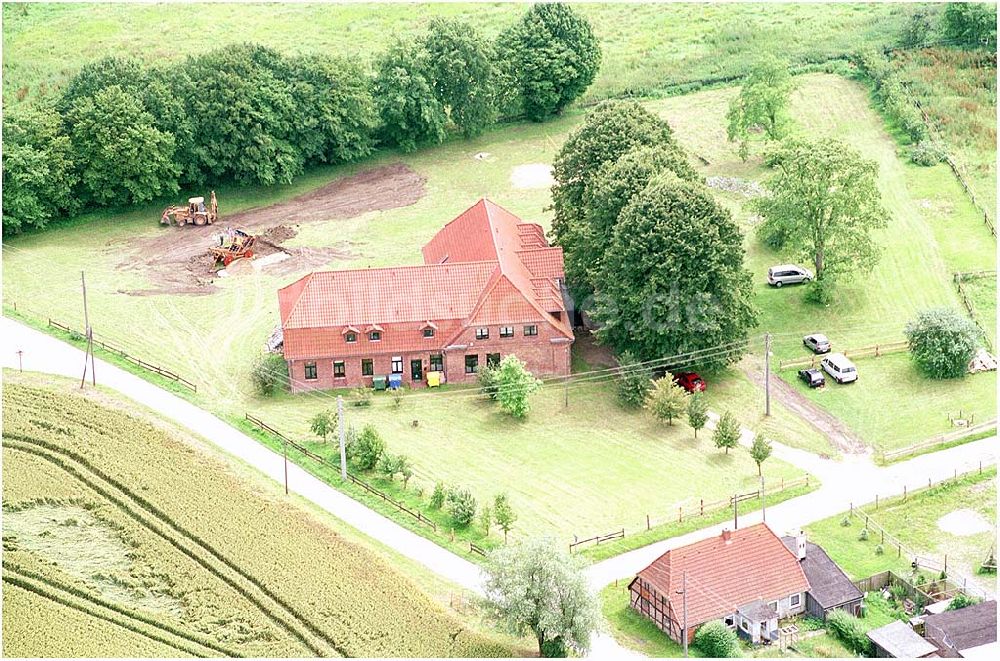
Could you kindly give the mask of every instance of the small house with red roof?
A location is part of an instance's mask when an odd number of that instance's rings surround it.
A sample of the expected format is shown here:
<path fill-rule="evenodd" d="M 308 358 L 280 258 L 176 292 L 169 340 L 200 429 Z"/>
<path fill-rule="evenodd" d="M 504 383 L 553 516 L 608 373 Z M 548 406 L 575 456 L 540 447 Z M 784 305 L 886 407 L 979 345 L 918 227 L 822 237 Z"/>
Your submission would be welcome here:
<path fill-rule="evenodd" d="M 698 626 L 713 620 L 721 620 L 754 643 L 770 642 L 778 639 L 778 620 L 804 612 L 810 585 L 797 557 L 767 525 L 763 523 L 733 531 L 726 530 L 720 535 L 666 552 L 638 574 L 629 586 L 631 607 L 650 619 L 673 639 L 680 642 L 685 633 L 690 643 Z"/>
<path fill-rule="evenodd" d="M 288 365 L 292 391 L 371 386 L 374 377 L 391 375 L 412 386 L 423 385 L 432 371 L 445 382 L 473 382 L 480 367 L 514 353 L 535 375 L 564 375 L 570 372 L 570 350 L 574 338 L 567 303 L 562 248 L 548 246 L 542 227 L 526 221 L 484 198 L 443 227 L 422 249 L 423 265 L 314 272 L 278 291 L 284 356 Z"/>

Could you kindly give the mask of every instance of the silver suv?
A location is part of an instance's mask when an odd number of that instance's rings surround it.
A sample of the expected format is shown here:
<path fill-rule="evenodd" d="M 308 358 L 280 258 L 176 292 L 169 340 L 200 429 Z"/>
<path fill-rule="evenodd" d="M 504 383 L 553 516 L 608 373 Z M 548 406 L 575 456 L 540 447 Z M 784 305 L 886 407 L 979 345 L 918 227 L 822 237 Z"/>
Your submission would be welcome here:
<path fill-rule="evenodd" d="M 806 283 L 812 280 L 813 276 L 812 272 L 798 265 L 787 264 L 783 265 L 774 266 L 768 269 L 767 280 L 769 284 L 776 287 L 780 287 L 786 284 L 793 284 Z"/>

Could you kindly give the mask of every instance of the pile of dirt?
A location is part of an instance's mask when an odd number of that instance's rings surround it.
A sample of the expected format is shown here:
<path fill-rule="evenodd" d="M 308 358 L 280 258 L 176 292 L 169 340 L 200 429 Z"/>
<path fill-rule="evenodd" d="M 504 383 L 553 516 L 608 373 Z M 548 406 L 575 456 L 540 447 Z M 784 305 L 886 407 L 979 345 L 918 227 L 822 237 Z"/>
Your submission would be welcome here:
<path fill-rule="evenodd" d="M 706 178 L 706 185 L 711 188 L 715 189 L 739 194 L 746 198 L 754 198 L 762 195 L 766 192 L 758 181 L 746 180 L 736 177 L 713 176 Z"/>
<path fill-rule="evenodd" d="M 305 247 L 287 248 L 282 245 L 298 234 L 297 226 L 304 223 L 352 218 L 367 212 L 397 208 L 415 204 L 425 193 L 425 178 L 401 163 L 368 170 L 336 180 L 320 188 L 287 201 L 230 215 L 224 215 L 212 226 L 163 227 L 161 235 L 151 241 L 149 234 L 126 243 L 126 258 L 116 267 L 123 271 L 141 271 L 156 284 L 146 290 L 119 290 L 128 295 L 145 296 L 163 294 L 204 295 L 215 292 L 214 280 L 221 265 L 214 263 L 208 251 L 225 227 L 237 227 L 257 235 L 254 255 L 264 257 L 280 252 L 288 253 L 289 258 L 272 262 L 262 268 L 269 274 L 284 275 L 314 269 L 335 259 L 346 259 L 353 255 L 344 247 Z M 229 275 L 240 274 L 241 267 L 226 269 Z"/>
<path fill-rule="evenodd" d="M 955 536 L 966 536 L 993 531 L 993 526 L 981 515 L 972 509 L 957 509 L 938 519 L 937 524 L 940 530 Z"/>

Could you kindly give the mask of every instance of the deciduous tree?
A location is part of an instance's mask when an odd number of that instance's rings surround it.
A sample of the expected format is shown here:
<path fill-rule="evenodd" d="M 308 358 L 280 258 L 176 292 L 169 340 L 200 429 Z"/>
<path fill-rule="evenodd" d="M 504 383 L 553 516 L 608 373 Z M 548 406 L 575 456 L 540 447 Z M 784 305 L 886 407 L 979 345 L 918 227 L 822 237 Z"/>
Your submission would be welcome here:
<path fill-rule="evenodd" d="M 777 170 L 767 185 L 771 193 L 754 201 L 755 208 L 765 217 L 761 232 L 770 233 L 777 232 L 785 236 L 785 245 L 813 263 L 817 280 L 869 272 L 879 260 L 880 250 L 872 235 L 873 231 L 886 226 L 888 214 L 882 205 L 878 182 L 878 164 L 865 159 L 854 149 L 835 139 L 789 141 L 768 157 L 768 163 Z"/>
<path fill-rule="evenodd" d="M 909 343 L 910 353 L 914 361 L 927 376 L 938 379 L 963 377 L 967 373 L 969 364 L 980 342 L 980 331 L 974 323 L 956 310 L 945 308 L 934 308 L 919 313 L 916 318 L 908 323 L 904 331 Z"/>
<path fill-rule="evenodd" d="M 739 424 L 735 417 L 728 410 L 722 414 L 713 434 L 713 440 L 716 447 L 720 449 L 724 449 L 727 455 L 730 449 L 738 447 L 740 435 L 740 429 Z"/>
<path fill-rule="evenodd" d="M 496 523 L 504 533 L 504 540 L 506 544 L 508 534 L 517 520 L 517 516 L 510 503 L 507 494 L 501 493 L 495 496 L 493 508 L 493 515 Z"/>
<path fill-rule="evenodd" d="M 687 408 L 688 424 L 694 431 L 695 438 L 697 438 L 698 431 L 704 427 L 708 420 L 708 404 L 702 391 L 695 391 L 688 400 Z"/>
<path fill-rule="evenodd" d="M 497 74 L 496 57 L 492 44 L 481 37 L 472 25 L 464 21 L 437 18 L 432 21 L 426 35 L 420 42 L 427 54 L 428 68 L 437 99 L 442 103 L 452 121 L 467 137 L 477 135 L 494 122 L 497 116 L 496 97 Z"/>
<path fill-rule="evenodd" d="M 117 86 L 110 86 L 90 96 L 79 98 L 71 108 L 68 115 L 71 127 L 70 135 L 75 156 L 80 166 L 81 180 L 89 196 L 99 204 L 115 203 L 123 205 L 151 200 L 158 196 L 177 192 L 179 169 L 173 161 L 175 146 L 173 136 L 156 129 L 154 118 L 146 111 L 139 97 Z"/>
<path fill-rule="evenodd" d="M 398 42 L 378 59 L 374 88 L 374 93 L 382 126 L 381 131 L 383 139 L 390 144 L 395 144 L 405 151 L 414 151 L 420 144 L 441 142 L 446 134 L 447 113 L 443 104 L 437 97 L 426 51 L 416 43 Z"/>
<path fill-rule="evenodd" d="M 652 416 L 661 421 L 666 420 L 671 425 L 674 418 L 681 416 L 685 412 L 687 395 L 684 389 L 674 382 L 672 375 L 668 373 L 665 376 L 653 382 L 653 386 L 647 395 L 645 402 L 645 408 Z"/>
<path fill-rule="evenodd" d="M 755 462 L 758 468 L 758 475 L 762 476 L 762 464 L 769 458 L 772 453 L 772 445 L 770 441 L 765 438 L 761 433 L 756 433 L 750 451 L 751 456 Z"/>
<path fill-rule="evenodd" d="M 310 422 L 310 430 L 316 435 L 321 437 L 325 443 L 327 437 L 330 433 L 334 433 L 337 429 L 338 419 L 337 413 L 331 410 L 325 410 L 317 413 L 313 416 Z"/>
<path fill-rule="evenodd" d="M 987 3 L 963 2 L 952 2 L 947 4 L 942 16 L 942 24 L 944 36 L 961 44 L 995 49 L 997 43 L 996 39 L 997 9 L 995 4 Z"/>
<path fill-rule="evenodd" d="M 620 368 L 616 380 L 616 391 L 618 402 L 626 408 L 639 408 L 645 403 L 647 394 L 652 386 L 652 371 L 649 366 L 639 363 L 631 352 L 625 351 L 620 355 L 618 360 Z"/>
<path fill-rule="evenodd" d="M 599 339 L 620 352 L 628 350 L 644 361 L 725 346 L 720 350 L 704 353 L 703 365 L 723 365 L 739 357 L 747 333 L 756 323 L 756 311 L 751 301 L 751 276 L 743 267 L 744 252 L 742 234 L 730 215 L 702 185 L 673 177 L 651 184 L 633 198 L 621 214 L 604 262 L 593 315 L 602 325 L 597 332 Z"/>
<path fill-rule="evenodd" d="M 471 524 L 475 517 L 477 508 L 477 501 L 470 491 L 466 488 L 457 488 L 450 491 L 447 496 L 446 503 L 448 512 L 454 523 L 459 527 L 464 528 Z"/>
<path fill-rule="evenodd" d="M 495 371 L 495 393 L 494 397 L 502 410 L 515 418 L 524 418 L 530 410 L 529 400 L 530 396 L 541 388 L 542 382 L 534 377 L 522 361 L 514 355 L 510 354 L 502 359 Z"/>
<path fill-rule="evenodd" d="M 770 140 L 779 140 L 787 134 L 788 116 L 787 111 L 792 84 L 787 63 L 771 54 L 763 54 L 756 59 L 743 81 L 740 92 L 731 102 L 727 114 L 727 133 L 729 141 L 739 143 L 739 155 L 745 162 L 749 155 L 749 144 L 753 133 L 761 132 Z"/>
<path fill-rule="evenodd" d="M 582 655 L 589 649 L 591 633 L 601 622 L 600 609 L 595 595 L 591 592 L 582 561 L 556 546 L 551 539 L 536 539 L 503 547 L 490 553 L 485 571 L 483 610 L 492 621 L 513 635 L 522 636 L 530 632 L 537 641 L 540 655 L 545 651 L 547 642 L 559 641 Z"/>
<path fill-rule="evenodd" d="M 541 121 L 560 112 L 583 93 L 595 78 L 601 62 L 601 49 L 589 23 L 568 6 L 560 3 L 540 3 L 532 6 L 523 16 L 521 20 L 506 31 L 498 42 L 505 48 L 501 53 L 513 83 L 521 98 L 521 106 L 528 119 Z"/>

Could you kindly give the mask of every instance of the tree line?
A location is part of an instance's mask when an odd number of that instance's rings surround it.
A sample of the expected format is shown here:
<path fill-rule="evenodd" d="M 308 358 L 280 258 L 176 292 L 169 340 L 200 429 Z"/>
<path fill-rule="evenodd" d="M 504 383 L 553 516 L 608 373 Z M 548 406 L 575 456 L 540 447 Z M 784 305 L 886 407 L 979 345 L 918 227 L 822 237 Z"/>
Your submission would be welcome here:
<path fill-rule="evenodd" d="M 377 58 L 371 69 L 352 58 L 323 54 L 288 56 L 255 43 L 232 44 L 168 66 L 147 67 L 128 57 L 108 57 L 84 66 L 56 99 L 32 107 L 19 106 L 4 112 L 3 230 L 10 233 L 41 228 L 52 220 L 85 210 L 142 203 L 186 189 L 225 181 L 252 187 L 289 183 L 311 165 L 355 161 L 383 146 L 409 151 L 442 141 L 451 133 L 474 137 L 496 123 L 523 118 L 541 122 L 560 113 L 591 84 L 601 63 L 601 50 L 588 22 L 564 4 L 536 4 L 494 40 L 483 37 L 469 22 L 436 18 L 422 35 L 395 44 Z"/>

